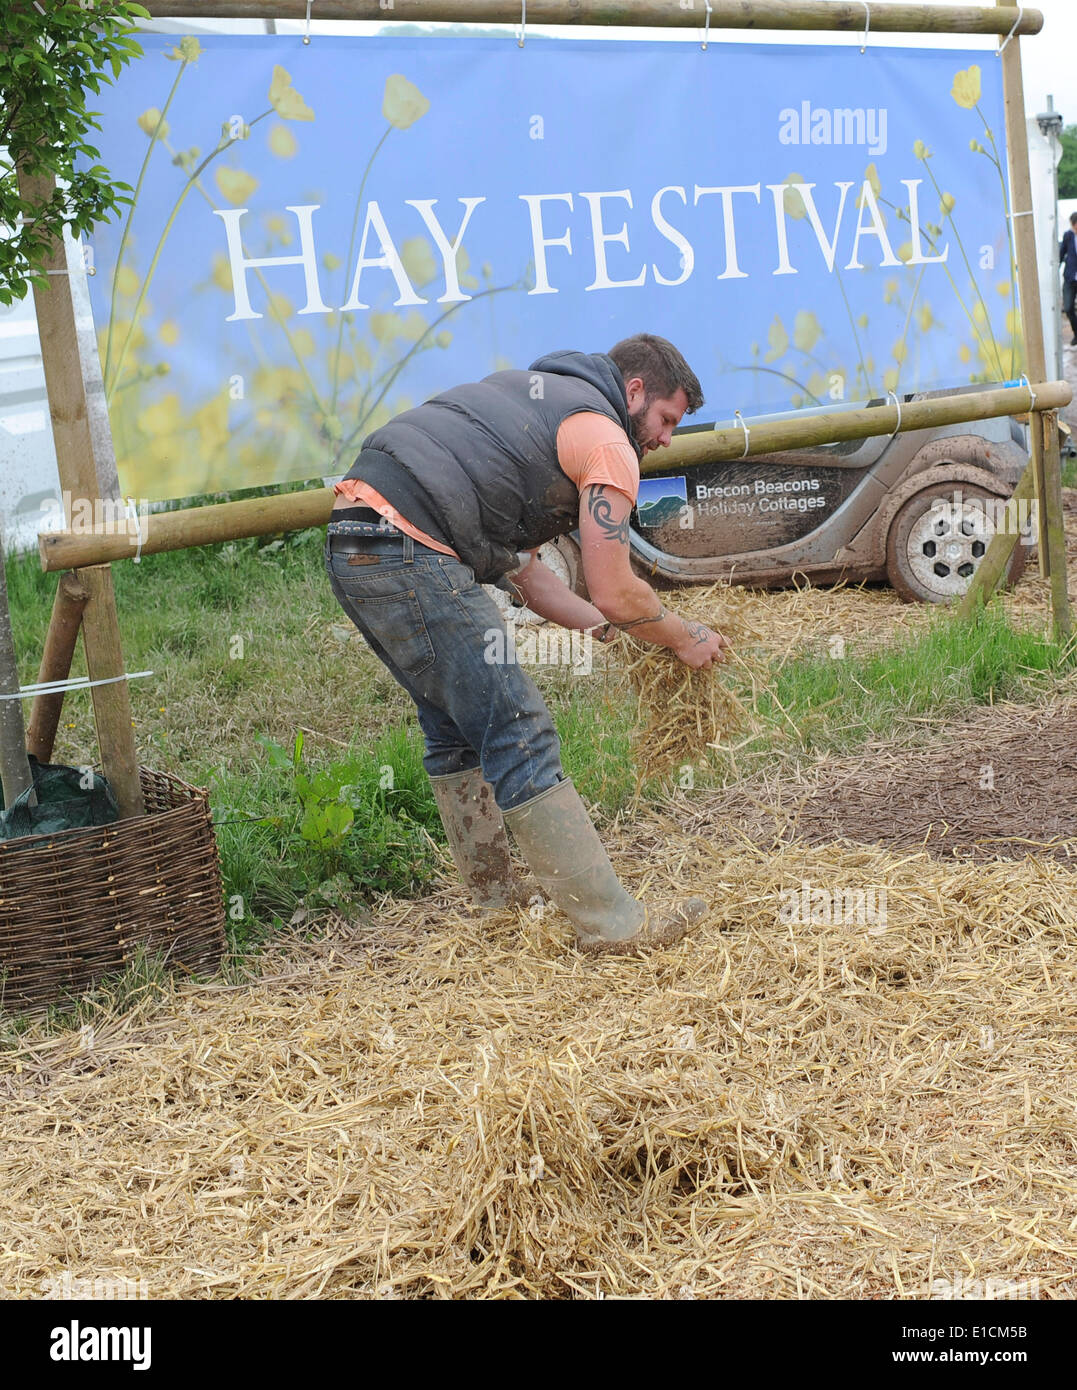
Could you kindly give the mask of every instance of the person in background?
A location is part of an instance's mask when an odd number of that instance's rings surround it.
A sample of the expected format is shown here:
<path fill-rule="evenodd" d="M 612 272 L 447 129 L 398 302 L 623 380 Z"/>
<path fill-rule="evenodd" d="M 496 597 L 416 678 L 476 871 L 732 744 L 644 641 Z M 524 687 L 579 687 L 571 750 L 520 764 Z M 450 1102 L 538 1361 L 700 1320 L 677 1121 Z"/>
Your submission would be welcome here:
<path fill-rule="evenodd" d="M 1073 336 L 1070 343 L 1070 347 L 1077 347 L 1077 210 L 1070 217 L 1070 228 L 1065 233 L 1060 246 L 1060 262 L 1063 266 L 1063 309 L 1069 321 Z"/>

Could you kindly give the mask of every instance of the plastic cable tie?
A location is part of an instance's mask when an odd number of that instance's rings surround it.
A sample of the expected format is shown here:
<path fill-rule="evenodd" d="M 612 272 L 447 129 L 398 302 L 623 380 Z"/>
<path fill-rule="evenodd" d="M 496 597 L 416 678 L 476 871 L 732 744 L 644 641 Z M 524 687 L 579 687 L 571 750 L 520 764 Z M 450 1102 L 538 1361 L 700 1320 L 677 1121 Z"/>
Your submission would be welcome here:
<path fill-rule="evenodd" d="M 901 401 L 894 390 L 888 390 L 888 399 L 892 398 L 897 412 L 897 420 L 895 428 L 890 437 L 891 442 L 900 431 L 902 418 L 902 408 Z"/>
<path fill-rule="evenodd" d="M 862 0 L 865 10 L 865 29 L 860 50 L 861 55 L 865 53 L 870 33 L 870 5 L 867 0 Z"/>
<path fill-rule="evenodd" d="M 997 51 L 997 57 L 1001 58 L 1004 51 L 1020 25 L 1023 17 L 1023 6 L 1017 4 L 1018 14 L 1013 26 L 1003 42 L 999 47 Z"/>
<path fill-rule="evenodd" d="M 305 29 L 303 37 L 303 44 L 309 46 L 311 42 L 310 31 L 312 0 L 306 0 Z"/>
<path fill-rule="evenodd" d="M 82 677 L 71 678 L 63 681 L 45 682 L 23 687 L 18 692 L 0 694 L 0 700 L 30 699 L 36 696 L 82 690 L 152 676 L 155 672 L 147 670 L 142 672 L 125 674 L 116 677 L 99 679 L 92 681 Z"/>
<path fill-rule="evenodd" d="M 735 418 L 744 432 L 745 438 L 745 445 L 741 458 L 747 457 L 749 451 L 750 439 L 750 429 L 744 420 L 739 410 L 735 410 Z"/>
<path fill-rule="evenodd" d="M 518 36 L 518 47 L 522 49 L 525 45 L 526 25 L 526 0 L 522 0 L 521 24 Z"/>
<path fill-rule="evenodd" d="M 143 542 L 143 536 L 138 508 L 134 498 L 128 496 L 125 501 L 127 519 L 134 521 L 136 533 L 136 552 L 133 558 L 133 562 L 138 565 L 141 561 Z"/>
<path fill-rule="evenodd" d="M 707 50 L 709 38 L 709 27 L 712 10 L 712 6 L 709 0 L 705 0 L 706 7 L 705 28 L 701 47 L 703 51 Z"/>

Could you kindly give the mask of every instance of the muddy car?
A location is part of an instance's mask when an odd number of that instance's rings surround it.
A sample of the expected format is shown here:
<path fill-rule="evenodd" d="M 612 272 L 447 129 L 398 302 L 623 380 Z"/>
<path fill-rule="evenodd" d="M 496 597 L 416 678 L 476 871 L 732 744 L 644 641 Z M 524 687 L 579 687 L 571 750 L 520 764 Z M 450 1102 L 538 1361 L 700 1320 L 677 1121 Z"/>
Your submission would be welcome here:
<path fill-rule="evenodd" d="M 701 583 L 724 579 L 751 586 L 780 587 L 808 578 L 813 583 L 885 581 L 908 601 L 947 602 L 964 594 L 986 550 L 1003 501 L 1010 496 L 1028 461 L 1026 427 L 1010 416 L 690 467 L 643 478 L 632 522 L 632 562 L 642 575 L 677 583 Z M 576 534 L 543 547 L 542 559 L 579 593 L 585 592 Z M 1006 578 L 1014 582 L 1026 564 L 1033 535 L 1026 529 L 1014 551 Z M 956 394 L 956 389 L 907 396 L 911 401 Z M 694 433 L 714 426 L 693 425 L 677 433 Z M 961 393 L 992 388 L 960 387 Z"/>

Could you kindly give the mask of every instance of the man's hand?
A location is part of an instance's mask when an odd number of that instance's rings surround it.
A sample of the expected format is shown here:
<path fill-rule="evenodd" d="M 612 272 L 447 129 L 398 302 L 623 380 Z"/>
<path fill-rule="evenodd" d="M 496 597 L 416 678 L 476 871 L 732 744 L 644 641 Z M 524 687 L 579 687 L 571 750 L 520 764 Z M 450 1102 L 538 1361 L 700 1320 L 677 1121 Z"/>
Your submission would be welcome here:
<path fill-rule="evenodd" d="M 683 643 L 672 648 L 675 654 L 684 664 L 696 669 L 706 669 L 723 661 L 730 644 L 725 637 L 698 621 L 680 619 L 686 632 Z"/>

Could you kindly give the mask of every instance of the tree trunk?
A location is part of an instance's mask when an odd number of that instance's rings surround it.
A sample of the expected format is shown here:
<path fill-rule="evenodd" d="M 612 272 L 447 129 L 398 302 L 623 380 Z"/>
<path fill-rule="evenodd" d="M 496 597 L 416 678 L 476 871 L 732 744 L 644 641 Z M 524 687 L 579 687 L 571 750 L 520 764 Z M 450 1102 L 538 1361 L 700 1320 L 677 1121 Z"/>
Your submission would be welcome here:
<path fill-rule="evenodd" d="M 16 799 L 33 786 L 26 753 L 25 734 L 22 706 L 20 699 L 4 699 L 4 695 L 17 695 L 20 687 L 8 605 L 3 547 L 0 541 L 0 776 L 5 806 L 10 808 Z"/>

